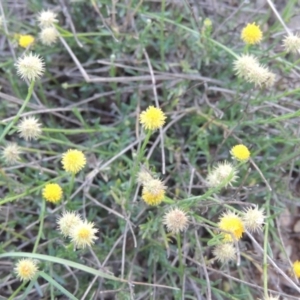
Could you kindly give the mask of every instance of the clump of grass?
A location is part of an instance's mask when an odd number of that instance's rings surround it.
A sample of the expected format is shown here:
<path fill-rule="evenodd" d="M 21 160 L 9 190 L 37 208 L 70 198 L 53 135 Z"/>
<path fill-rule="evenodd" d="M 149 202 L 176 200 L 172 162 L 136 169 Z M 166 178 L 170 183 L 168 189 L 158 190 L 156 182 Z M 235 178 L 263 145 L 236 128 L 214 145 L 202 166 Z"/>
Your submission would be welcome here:
<path fill-rule="evenodd" d="M 1 3 L 1 28 L 6 56 L 2 63 L 5 73 L 2 79 L 0 137 L 3 166 L 1 173 L 1 206 L 0 263 L 6 260 L 1 269 L 1 296 L 11 299 L 21 298 L 116 299 L 275 299 L 280 297 L 297 300 L 300 290 L 296 280 L 299 276 L 299 249 L 284 250 L 295 244 L 292 233 L 294 223 L 286 226 L 282 221 L 282 212 L 298 210 L 297 180 L 299 176 L 297 119 L 299 115 L 297 86 L 291 82 L 297 79 L 298 36 L 284 22 L 292 16 L 294 1 L 288 1 L 281 17 L 272 2 L 268 1 L 269 8 L 278 20 L 272 25 L 262 18 L 250 18 L 248 13 L 254 4 L 243 4 L 235 14 L 225 5 L 221 21 L 217 14 L 192 8 L 187 2 L 178 3 L 165 1 L 150 4 L 135 0 L 127 2 L 73 2 L 68 6 L 46 3 L 29 6 L 24 11 L 10 3 Z M 298 220 L 296 215 L 290 217 L 290 223 Z"/>

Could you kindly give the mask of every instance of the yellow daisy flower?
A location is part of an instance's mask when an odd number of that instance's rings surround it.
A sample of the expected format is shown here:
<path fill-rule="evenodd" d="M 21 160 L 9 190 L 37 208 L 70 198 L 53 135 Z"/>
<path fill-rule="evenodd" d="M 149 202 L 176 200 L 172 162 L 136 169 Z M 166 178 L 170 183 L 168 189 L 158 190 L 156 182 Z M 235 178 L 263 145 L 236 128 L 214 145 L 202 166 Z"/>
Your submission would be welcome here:
<path fill-rule="evenodd" d="M 245 232 L 244 226 L 242 221 L 241 218 L 234 213 L 229 211 L 225 213 L 224 213 L 220 219 L 220 222 L 218 223 L 218 227 L 222 230 L 230 232 L 231 233 L 227 233 L 223 232 L 224 240 L 226 242 L 231 242 L 233 241 L 233 237 L 237 240 L 239 240 L 242 236 L 243 232 Z"/>
<path fill-rule="evenodd" d="M 57 203 L 61 200 L 63 193 L 62 189 L 58 184 L 54 183 L 48 183 L 44 188 L 42 193 L 45 200 L 53 203 Z"/>
<path fill-rule="evenodd" d="M 244 145 L 242 144 L 240 144 L 233 147 L 230 152 L 234 159 L 241 161 L 247 161 L 250 157 L 250 152 L 248 148 Z"/>
<path fill-rule="evenodd" d="M 152 179 L 146 182 L 145 181 L 142 191 L 142 199 L 149 205 L 155 206 L 160 204 L 163 200 L 165 196 L 165 192 L 166 186 L 158 179 Z"/>
<path fill-rule="evenodd" d="M 293 266 L 293 270 L 297 278 L 300 278 L 300 260 L 299 262 L 298 260 L 294 262 Z"/>
<path fill-rule="evenodd" d="M 262 39 L 262 32 L 259 27 L 259 26 L 254 23 L 250 24 L 250 23 L 245 27 L 243 29 L 241 35 L 242 40 L 247 44 L 249 44 L 251 45 L 260 43 Z"/>
<path fill-rule="evenodd" d="M 18 42 L 20 47 L 26 48 L 30 46 L 34 43 L 35 38 L 31 35 L 19 35 Z"/>
<path fill-rule="evenodd" d="M 25 258 L 18 261 L 14 269 L 15 272 L 17 276 L 21 281 L 25 281 L 33 279 L 36 274 L 38 271 L 37 262 L 31 259 L 30 259 Z"/>
<path fill-rule="evenodd" d="M 62 162 L 63 168 L 64 170 L 73 174 L 75 174 L 79 172 L 79 171 L 83 169 L 86 163 L 86 159 L 82 151 L 81 151 L 74 149 L 70 149 L 62 155 Z"/>
<path fill-rule="evenodd" d="M 158 129 L 164 125 L 166 117 L 162 110 L 153 106 L 149 106 L 147 110 L 142 112 L 140 115 L 140 122 L 145 130 L 154 130 Z"/>

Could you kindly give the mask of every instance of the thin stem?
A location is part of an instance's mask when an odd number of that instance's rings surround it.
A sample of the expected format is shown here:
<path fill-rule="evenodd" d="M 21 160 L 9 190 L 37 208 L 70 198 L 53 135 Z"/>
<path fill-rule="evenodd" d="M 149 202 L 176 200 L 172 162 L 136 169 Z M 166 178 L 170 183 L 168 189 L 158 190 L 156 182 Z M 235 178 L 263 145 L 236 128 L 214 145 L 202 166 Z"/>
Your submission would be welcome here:
<path fill-rule="evenodd" d="M 11 122 L 5 127 L 0 137 L 0 143 L 12 127 L 18 120 L 22 113 L 26 107 L 30 99 L 33 92 L 33 88 L 34 88 L 35 81 L 31 81 L 30 85 L 29 86 L 27 96 L 23 103 L 23 104 L 18 112 Z"/>
<path fill-rule="evenodd" d="M 144 153 L 146 146 L 148 143 L 152 133 L 153 132 L 149 130 L 146 135 L 142 145 L 138 150 L 137 157 L 135 161 L 134 165 L 131 171 L 131 175 L 130 184 L 129 188 L 127 192 L 126 198 L 128 201 L 134 183 L 134 179 L 136 175 L 138 168 L 143 156 L 144 156 Z"/>
<path fill-rule="evenodd" d="M 70 182 L 69 187 L 67 194 L 67 198 L 66 201 L 68 202 L 70 198 L 73 188 L 75 180 L 75 174 L 72 173 Z"/>
<path fill-rule="evenodd" d="M 13 293 L 8 299 L 9 300 L 14 300 L 16 295 L 24 288 L 27 282 L 25 280 Z"/>
<path fill-rule="evenodd" d="M 268 240 L 269 226 L 269 222 L 267 221 L 264 227 L 264 241 L 263 260 L 263 275 L 264 289 L 264 293 L 266 300 L 268 297 L 268 261 L 267 252 Z M 266 205 L 267 209 L 267 216 L 270 216 L 270 205 L 269 200 L 270 202 L 270 197 L 268 197 Z"/>
<path fill-rule="evenodd" d="M 39 244 L 39 242 L 41 238 L 43 227 L 45 214 L 46 206 L 46 201 L 44 200 L 43 199 L 42 204 L 40 216 L 40 224 L 38 234 L 36 238 L 36 240 L 34 245 L 33 252 L 31 253 L 36 253 L 37 248 Z"/>
<path fill-rule="evenodd" d="M 178 255 L 179 257 L 179 265 L 180 279 L 181 285 L 183 281 L 184 271 L 183 257 L 182 253 L 181 240 L 180 233 L 178 233 L 177 236 Z"/>

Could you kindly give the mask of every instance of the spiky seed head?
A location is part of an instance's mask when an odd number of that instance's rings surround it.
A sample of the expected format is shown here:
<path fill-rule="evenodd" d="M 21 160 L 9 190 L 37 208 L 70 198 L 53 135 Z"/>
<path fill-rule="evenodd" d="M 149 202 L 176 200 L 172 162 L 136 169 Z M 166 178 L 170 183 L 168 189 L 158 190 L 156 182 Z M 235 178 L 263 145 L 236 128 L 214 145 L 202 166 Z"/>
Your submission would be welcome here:
<path fill-rule="evenodd" d="M 58 33 L 56 29 L 53 27 L 47 27 L 43 29 L 42 30 L 40 33 L 40 39 L 42 43 L 43 44 L 49 46 L 50 46 L 56 43 L 58 37 Z"/>
<path fill-rule="evenodd" d="M 178 208 L 173 208 L 166 213 L 163 218 L 163 224 L 166 225 L 168 231 L 172 233 L 172 234 L 176 234 L 187 229 L 188 225 L 188 217 L 186 213 L 182 210 Z"/>
<path fill-rule="evenodd" d="M 18 125 L 18 130 L 20 137 L 24 138 L 26 141 L 29 140 L 34 139 L 34 140 L 38 138 L 42 133 L 41 125 L 38 120 L 34 117 L 33 116 L 29 116 L 22 119 Z"/>
<path fill-rule="evenodd" d="M 228 185 L 232 186 L 232 185 L 236 180 L 238 178 L 237 173 L 237 169 L 230 163 L 226 161 L 222 161 L 224 162 L 219 162 L 208 175 L 207 178 L 207 183 L 209 187 L 219 187 L 222 183 L 226 189 Z"/>
<path fill-rule="evenodd" d="M 70 233 L 73 228 L 82 222 L 81 216 L 75 212 L 70 212 L 66 211 L 57 219 L 58 229 L 64 237 L 70 237 Z"/>
<path fill-rule="evenodd" d="M 148 182 L 154 179 L 150 172 L 143 167 L 142 167 L 138 173 L 137 176 L 137 182 L 140 184 L 144 185 L 146 184 L 147 186 L 147 182 Z"/>
<path fill-rule="evenodd" d="M 298 53 L 300 49 L 300 38 L 298 34 L 295 35 L 291 34 L 292 35 L 287 35 L 283 40 L 283 44 L 284 50 L 288 53 Z"/>
<path fill-rule="evenodd" d="M 34 81 L 40 78 L 43 74 L 45 69 L 44 66 L 44 61 L 38 55 L 31 53 L 29 53 L 18 59 L 15 65 L 17 69 L 17 72 L 20 77 L 25 80 Z"/>
<path fill-rule="evenodd" d="M 54 24 L 58 22 L 57 18 L 57 14 L 50 10 L 45 10 L 41 12 L 40 12 L 37 18 L 38 21 L 41 28 L 50 27 L 54 25 Z"/>
<path fill-rule="evenodd" d="M 21 152 L 20 147 L 15 143 L 10 143 L 3 149 L 2 154 L 2 156 L 6 163 L 9 164 L 13 164 L 19 161 Z"/>
<path fill-rule="evenodd" d="M 213 255 L 214 255 L 216 259 L 222 263 L 225 263 L 235 259 L 236 257 L 236 249 L 232 243 L 224 243 L 216 246 L 213 251 Z"/>
<path fill-rule="evenodd" d="M 245 228 L 251 232 L 262 230 L 262 225 L 263 227 L 265 217 L 264 213 L 264 209 L 259 209 L 257 205 L 254 207 L 249 207 L 245 209 L 245 212 L 242 218 Z"/>
<path fill-rule="evenodd" d="M 274 84 L 275 80 L 275 74 L 269 71 L 267 67 L 260 65 L 256 57 L 252 55 L 247 54 L 243 54 L 235 60 L 233 69 L 236 75 L 241 78 L 250 83 L 252 83 L 257 87 L 263 87 L 270 88 Z"/>

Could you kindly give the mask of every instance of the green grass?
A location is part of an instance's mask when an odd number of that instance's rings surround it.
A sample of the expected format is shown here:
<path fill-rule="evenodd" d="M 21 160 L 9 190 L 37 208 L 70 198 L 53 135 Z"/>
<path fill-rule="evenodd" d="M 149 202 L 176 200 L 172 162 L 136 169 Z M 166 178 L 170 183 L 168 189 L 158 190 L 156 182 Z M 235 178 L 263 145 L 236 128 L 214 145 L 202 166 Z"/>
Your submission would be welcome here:
<path fill-rule="evenodd" d="M 22 149 L 21 160 L 10 166 L 2 156 L 0 175 L 0 299 L 265 299 L 268 294 L 298 300 L 300 289 L 291 271 L 293 261 L 300 260 L 299 238 L 293 227 L 299 219 L 299 121 L 298 54 L 286 54 L 281 45 L 286 32 L 268 5 L 259 10 L 252 4 L 242 4 L 239 9 L 217 2 L 220 11 L 197 3 L 192 7 L 185 1 L 77 1 L 65 7 L 45 1 L 30 0 L 24 8 L 4 1 L 0 10 L 5 24 L 1 28 L 2 38 L 0 112 L 0 142 L 2 149 L 10 142 L 16 142 Z M 236 260 L 223 264 L 213 260 L 213 248 L 223 240 L 217 226 L 221 214 L 227 210 L 241 212 L 253 203 L 264 209 L 266 216 L 263 233 L 245 234 L 236 244 L 239 254 Z M 92 247 L 74 250 L 73 245 L 58 232 L 56 220 L 66 210 L 76 211 L 96 226 L 98 239 Z M 233 62 L 241 53 L 252 53 L 277 76 L 274 87 L 262 90 L 236 77 L 233 70 Z M 208 174 L 220 160 L 232 161 L 230 149 L 241 142 L 251 150 L 251 160 L 245 163 L 234 163 L 239 173 L 238 181 L 228 188 L 208 188 L 206 181 Z M 163 181 L 167 187 L 165 200 L 158 206 L 149 206 L 141 199 L 141 188 L 135 180 L 142 164 Z M 45 60 L 46 70 L 42 78 L 29 86 L 16 75 L 15 59 L 30 51 L 38 54 Z M 39 30 L 36 17 L 41 10 L 51 8 L 58 13 L 60 40 L 52 47 L 42 45 L 38 38 Z M 163 130 L 145 134 L 139 123 L 139 113 L 157 102 L 167 117 Z M 190 222 L 187 230 L 177 235 L 169 234 L 163 224 L 164 214 L 177 205 L 188 213 Z M 85 168 L 73 178 L 62 169 L 61 155 L 69 149 L 78 149 L 88 158 Z M 43 133 L 38 140 L 25 141 L 18 134 L 18 122 L 28 114 L 37 117 L 42 125 Z M 38 260 L 39 271 L 31 281 L 23 283 L 16 278 L 13 266 L 24 257 Z M 259 23 L 264 35 L 262 44 L 246 47 L 240 37 L 242 27 L 251 22 Z M 49 181 L 60 184 L 64 192 L 63 201 L 56 205 L 43 201 L 42 190 Z M 297 1 L 289 1 L 286 5 L 277 8 L 286 25 L 296 14 Z M 32 34 L 37 40 L 29 51 L 18 47 L 14 34 Z M 206 28 L 203 21 L 208 17 L 213 27 Z"/>

